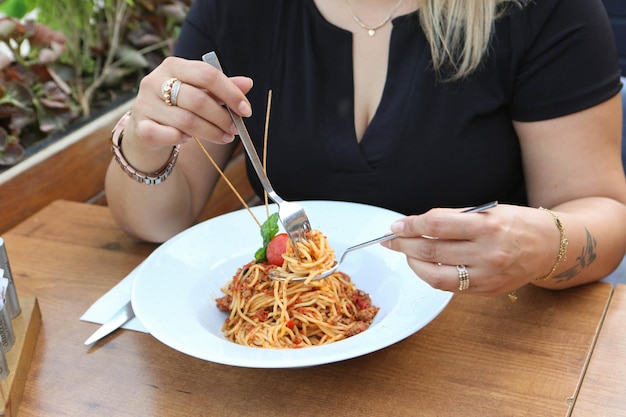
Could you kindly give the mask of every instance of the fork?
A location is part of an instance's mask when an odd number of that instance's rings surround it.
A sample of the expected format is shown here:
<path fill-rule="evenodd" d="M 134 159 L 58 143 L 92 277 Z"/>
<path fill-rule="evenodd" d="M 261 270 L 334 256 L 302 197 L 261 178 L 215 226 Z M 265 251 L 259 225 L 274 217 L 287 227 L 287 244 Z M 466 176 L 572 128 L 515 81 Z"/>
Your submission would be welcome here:
<path fill-rule="evenodd" d="M 294 277 L 288 278 L 292 281 L 303 281 L 307 280 L 314 281 L 320 280 L 327 277 L 336 272 L 339 267 L 350 252 L 370 246 L 374 244 L 394 239 L 398 236 L 393 233 L 389 233 L 382 236 L 347 248 L 341 255 L 338 261 L 335 262 L 334 266 L 312 278 L 306 277 Z M 461 213 L 468 213 L 481 212 L 494 207 L 499 203 L 496 201 L 486 203 L 461 211 Z M 286 279 L 270 271 L 269 275 L 272 280 L 279 281 L 284 281 Z"/>
<path fill-rule="evenodd" d="M 226 106 L 227 109 L 238 131 L 245 150 L 250 160 L 263 187 L 267 193 L 269 198 L 277 204 L 278 208 L 278 215 L 281 222 L 292 243 L 295 244 L 305 239 L 305 233 L 311 230 L 310 223 L 304 209 L 299 204 L 287 201 L 282 198 L 276 193 L 267 176 L 242 118 Z M 202 56 L 203 61 L 211 65 L 223 73 L 223 70 L 215 52 L 210 52 Z"/>

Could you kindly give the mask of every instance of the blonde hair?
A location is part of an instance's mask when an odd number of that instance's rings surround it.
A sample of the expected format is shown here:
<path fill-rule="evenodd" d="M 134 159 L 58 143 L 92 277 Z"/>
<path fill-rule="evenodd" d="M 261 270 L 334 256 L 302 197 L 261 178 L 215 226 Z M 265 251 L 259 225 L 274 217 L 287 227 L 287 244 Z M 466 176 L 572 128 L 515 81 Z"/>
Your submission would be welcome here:
<path fill-rule="evenodd" d="M 445 78 L 451 81 L 461 79 L 468 76 L 478 68 L 487 52 L 496 19 L 501 16 L 510 5 L 524 6 L 528 1 L 524 0 L 418 0 L 419 6 L 417 12 L 423 29 L 429 42 L 432 56 L 434 70 L 441 75 L 445 72 L 451 74 Z"/>

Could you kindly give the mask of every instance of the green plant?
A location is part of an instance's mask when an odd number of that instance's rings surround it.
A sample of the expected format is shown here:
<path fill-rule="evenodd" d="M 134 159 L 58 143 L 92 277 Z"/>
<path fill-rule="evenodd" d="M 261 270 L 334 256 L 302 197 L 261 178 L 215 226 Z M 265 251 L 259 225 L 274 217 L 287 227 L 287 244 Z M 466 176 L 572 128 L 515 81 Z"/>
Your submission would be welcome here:
<path fill-rule="evenodd" d="M 35 142 L 41 137 L 61 128 L 79 116 L 72 105 L 68 87 L 60 80 L 55 80 L 52 64 L 59 58 L 64 49 L 64 36 L 29 19 L 23 22 L 14 18 L 0 18 L 0 41 L 6 51 L 0 53 L 0 165 L 11 165 L 20 160 L 24 152 L 24 146 Z"/>
<path fill-rule="evenodd" d="M 170 55 L 181 21 L 193 0 L 11 0 L 12 6 L 18 5 L 19 13 L 36 11 L 35 17 L 9 16 L 0 19 L 0 41 L 11 54 L 0 53 L 0 130 L 0 159 L 0 165 L 11 165 L 19 160 L 24 148 L 52 133 L 60 131 L 77 118 L 89 116 L 94 109 L 98 109 L 135 90 L 141 78 L 159 64 L 165 56 Z"/>

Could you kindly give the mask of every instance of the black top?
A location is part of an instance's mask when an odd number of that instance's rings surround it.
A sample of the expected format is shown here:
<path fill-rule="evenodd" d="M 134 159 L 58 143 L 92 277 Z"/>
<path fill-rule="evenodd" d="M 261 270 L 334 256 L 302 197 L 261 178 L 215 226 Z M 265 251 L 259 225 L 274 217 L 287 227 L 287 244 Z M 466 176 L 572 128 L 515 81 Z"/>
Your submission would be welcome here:
<path fill-rule="evenodd" d="M 255 81 L 249 96 L 255 115 L 245 121 L 261 155 L 268 90 L 272 90 L 267 163 L 268 175 L 278 194 L 288 200 L 326 199 L 359 202 L 387 208 L 406 214 L 421 213 L 434 206 L 451 207 L 474 205 L 493 200 L 524 205 L 527 201 L 518 140 L 510 121 L 533 121 L 557 117 L 593 106 L 615 95 L 621 88 L 615 45 L 601 0 L 535 0 L 522 10 L 513 8 L 496 23 L 494 39 L 482 69 L 462 82 L 440 82 L 431 69 L 431 54 L 417 18 L 413 13 L 393 19 L 387 79 L 379 108 L 359 144 L 355 137 L 352 56 L 352 34 L 327 22 L 311 0 L 195 0 L 178 40 L 176 55 L 199 60 L 204 53 L 215 50 L 227 75 L 247 75 Z M 263 192 L 253 171 L 248 167 L 252 184 L 259 193 Z"/>
<path fill-rule="evenodd" d="M 626 1 L 622 0 L 603 0 L 603 3 L 607 11 L 613 31 L 615 42 L 616 40 L 618 55 L 623 77 L 626 77 Z M 625 130 L 624 129 L 626 135 L 626 128 Z"/>

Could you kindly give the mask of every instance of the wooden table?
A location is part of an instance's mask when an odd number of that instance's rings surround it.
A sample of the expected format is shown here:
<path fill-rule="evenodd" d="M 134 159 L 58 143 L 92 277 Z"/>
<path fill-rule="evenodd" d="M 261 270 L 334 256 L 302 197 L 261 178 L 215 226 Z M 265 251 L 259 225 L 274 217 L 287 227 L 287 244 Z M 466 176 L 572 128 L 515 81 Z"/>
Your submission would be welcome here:
<path fill-rule="evenodd" d="M 626 416 L 626 284 L 618 284 L 615 289 L 595 347 L 574 408 L 573 416 L 583 416 L 600 415 L 598 410 L 603 410 L 601 415 L 612 416 Z"/>
<path fill-rule="evenodd" d="M 98 326 L 78 319 L 93 302 L 123 278 L 154 249 L 154 245 L 133 243 L 113 222 L 106 207 L 57 200 L 4 235 L 19 295 L 38 296 L 43 322 L 19 411 L 19 416 L 218 416 L 273 415 L 298 416 L 354 415 L 383 416 L 421 415 L 428 416 L 567 416 L 581 385 L 585 394 L 589 381 L 582 379 L 597 332 L 613 290 L 609 283 L 598 283 L 565 291 L 549 291 L 529 286 L 518 291 L 519 301 L 511 305 L 506 296 L 493 298 L 466 295 L 454 297 L 448 307 L 429 325 L 404 341 L 369 355 L 338 363 L 299 369 L 250 369 L 225 366 L 196 359 L 165 346 L 147 334 L 122 329 L 90 349 L 82 343 Z M 604 415 L 603 404 L 593 404 L 594 415 Z M 604 346 L 604 337 L 597 346 Z"/>

